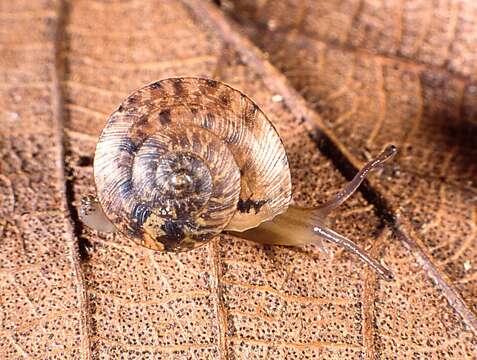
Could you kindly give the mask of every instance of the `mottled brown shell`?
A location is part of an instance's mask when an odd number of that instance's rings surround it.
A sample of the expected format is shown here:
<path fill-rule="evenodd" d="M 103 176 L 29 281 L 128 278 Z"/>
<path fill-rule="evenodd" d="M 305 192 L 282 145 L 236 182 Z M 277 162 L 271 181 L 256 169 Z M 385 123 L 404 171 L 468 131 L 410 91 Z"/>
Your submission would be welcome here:
<path fill-rule="evenodd" d="M 94 162 L 94 171 L 98 198 L 105 213 L 120 232 L 153 249 L 178 251 L 199 246 L 224 230 L 241 231 L 252 228 L 286 210 L 291 196 L 290 174 L 285 150 L 275 129 L 257 105 L 243 93 L 223 83 L 204 78 L 169 78 L 149 85 L 131 94 L 109 118 L 97 144 Z"/>

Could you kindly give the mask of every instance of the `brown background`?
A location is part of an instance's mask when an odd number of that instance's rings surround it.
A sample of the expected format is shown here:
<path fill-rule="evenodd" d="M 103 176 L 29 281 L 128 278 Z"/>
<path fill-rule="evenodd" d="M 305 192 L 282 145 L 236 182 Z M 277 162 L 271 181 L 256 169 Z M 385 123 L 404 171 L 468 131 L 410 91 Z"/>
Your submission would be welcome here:
<path fill-rule="evenodd" d="M 296 359 L 477 358 L 477 147 L 477 4 L 473 1 L 251 1 L 223 2 L 221 8 L 205 1 L 38 1 L 0 2 L 0 359 L 85 359 L 130 358 L 251 359 L 255 358 Z M 121 236 L 102 236 L 86 230 L 78 220 L 76 206 L 81 196 L 93 191 L 91 162 L 97 137 L 107 117 L 130 92 L 148 82 L 175 75 L 201 75 L 223 80 L 248 93 L 272 119 L 283 138 L 291 161 L 295 204 L 317 205 L 341 187 L 370 156 L 392 142 L 402 150 L 395 162 L 379 173 L 332 218 L 333 226 L 365 247 L 393 270 L 398 280 L 386 284 L 352 256 L 328 244 L 334 256 L 325 256 L 312 246 L 302 249 L 263 246 L 225 236 L 198 250 L 178 255 L 156 253 L 138 247 Z M 273 95 L 281 95 L 284 101 L 272 101 Z"/>

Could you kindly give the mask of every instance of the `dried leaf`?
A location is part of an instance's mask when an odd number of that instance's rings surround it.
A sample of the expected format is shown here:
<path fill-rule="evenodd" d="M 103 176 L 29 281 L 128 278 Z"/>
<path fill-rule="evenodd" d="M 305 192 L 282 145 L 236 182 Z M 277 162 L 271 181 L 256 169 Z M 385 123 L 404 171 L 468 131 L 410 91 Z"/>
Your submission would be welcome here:
<path fill-rule="evenodd" d="M 384 283 L 353 257 L 334 248 L 335 257 L 324 256 L 314 247 L 303 249 L 268 247 L 225 236 L 200 249 L 179 255 L 158 253 L 140 248 L 121 236 L 101 236 L 81 226 L 74 206 L 82 195 L 94 192 L 91 163 L 96 139 L 106 119 L 124 97 L 141 85 L 172 75 L 213 76 L 244 90 L 267 112 L 284 138 L 292 169 L 295 202 L 306 206 L 321 202 L 346 182 L 336 167 L 345 172 L 351 169 L 339 161 L 359 166 L 376 105 L 357 103 L 363 117 L 344 118 L 340 128 L 331 114 L 343 113 L 347 103 L 339 95 L 315 104 L 324 95 L 313 87 L 306 91 L 304 80 L 317 70 L 301 62 L 287 62 L 288 57 L 273 49 L 274 43 L 289 48 L 303 44 L 307 55 L 321 46 L 290 26 L 274 33 L 278 37 L 264 44 L 269 35 L 260 19 L 249 18 L 257 26 L 256 39 L 308 100 L 307 104 L 287 82 L 212 4 L 186 0 L 179 2 L 132 1 L 112 3 L 77 1 L 58 7 L 56 2 L 37 4 L 25 1 L 1 6 L 0 22 L 11 31 L 0 33 L 2 110 L 0 180 L 2 245 L 0 249 L 0 353 L 3 358 L 222 358 L 400 358 L 421 357 L 473 358 L 477 342 L 474 327 L 451 302 L 431 271 L 435 271 L 472 314 L 473 280 L 464 282 L 440 263 L 442 247 L 431 252 L 432 241 L 445 239 L 449 252 L 456 255 L 463 226 L 475 225 L 462 209 L 451 218 L 444 207 L 439 218 L 430 191 L 445 186 L 445 194 L 454 195 L 453 209 L 465 208 L 464 190 L 474 194 L 475 184 L 461 185 L 476 172 L 442 179 L 427 174 L 439 165 L 429 160 L 421 173 L 408 171 L 415 164 L 416 154 L 400 155 L 398 177 L 391 178 L 392 166 L 374 177 L 364 195 L 355 195 L 333 219 L 335 228 L 367 246 L 375 257 L 382 257 L 397 275 L 395 283 Z M 403 135 L 385 121 L 368 146 L 373 154 L 385 143 Z M 311 82 L 327 95 L 344 84 L 327 67 L 328 81 Z M 375 70 L 375 55 L 352 50 L 352 58 L 364 62 L 369 73 Z M 423 142 L 425 131 L 416 125 L 415 135 L 407 137 L 409 143 L 420 140 L 424 154 L 439 151 Z M 400 202 L 410 181 L 421 196 L 414 201 Z M 409 249 L 391 235 L 396 229 L 408 235 L 416 247 Z M 410 221 L 410 213 L 423 218 L 418 221 L 433 225 L 424 235 Z M 462 253 L 448 264 L 471 260 L 473 238 Z M 464 56 L 458 81 L 476 64 Z M 385 209 L 400 215 L 401 225 L 388 224 Z M 429 106 L 448 106 L 440 102 L 448 92 L 428 98 Z M 374 80 L 365 72 L 359 83 L 372 89 Z M 435 65 L 422 64 L 409 70 L 435 72 Z M 268 12 L 279 24 L 285 12 Z M 372 197 L 379 194 L 389 203 L 385 206 Z M 301 74 L 294 81 L 288 66 Z M 76 241 L 80 246 L 83 261 L 78 260 Z M 236 14 L 248 18 L 247 11 L 240 9 Z M 62 151 L 65 155 L 65 172 L 62 165 Z M 392 123 L 405 123 L 397 116 Z"/>
<path fill-rule="evenodd" d="M 76 241 L 73 234 L 65 197 L 65 180 L 62 163 L 62 132 L 58 107 L 60 99 L 55 61 L 55 28 L 58 14 L 54 5 L 2 3 L 1 7 L 0 20 L 2 30 L 9 29 L 0 33 L 1 123 L 0 132 L 0 354 L 1 359 L 42 358 L 85 358 L 89 350 L 87 342 L 87 311 L 83 280 L 79 268 Z M 27 27 L 30 37 L 24 34 Z"/>

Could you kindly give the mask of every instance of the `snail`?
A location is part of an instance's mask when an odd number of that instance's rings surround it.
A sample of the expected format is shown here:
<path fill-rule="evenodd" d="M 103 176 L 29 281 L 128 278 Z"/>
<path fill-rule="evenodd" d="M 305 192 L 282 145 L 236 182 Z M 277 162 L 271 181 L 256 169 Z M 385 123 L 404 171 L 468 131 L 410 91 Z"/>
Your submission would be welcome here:
<path fill-rule="evenodd" d="M 102 232 L 119 232 L 145 247 L 160 251 L 183 251 L 201 246 L 223 232 L 260 243 L 296 246 L 315 244 L 322 247 L 322 240 L 330 241 L 350 251 L 370 266 L 385 279 L 392 280 L 392 273 L 353 242 L 325 225 L 325 217 L 353 194 L 369 172 L 379 167 L 397 152 L 395 146 L 389 146 L 376 158 L 363 167 L 344 188 L 323 205 L 312 208 L 301 208 L 291 205 L 291 178 L 288 160 L 283 143 L 273 125 L 257 105 L 244 93 L 224 83 L 210 79 L 193 77 L 166 78 L 148 85 L 131 94 L 109 118 L 97 143 L 93 166 L 97 197 L 83 197 L 79 217 L 88 226 Z"/>

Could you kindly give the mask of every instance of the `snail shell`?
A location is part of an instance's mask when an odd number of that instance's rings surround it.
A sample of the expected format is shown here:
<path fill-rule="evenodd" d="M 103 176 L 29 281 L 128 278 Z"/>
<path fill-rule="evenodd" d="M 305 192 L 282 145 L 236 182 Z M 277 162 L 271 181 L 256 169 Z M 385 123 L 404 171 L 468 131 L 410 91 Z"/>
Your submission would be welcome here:
<path fill-rule="evenodd" d="M 109 118 L 97 144 L 94 161 L 94 176 L 98 199 L 105 214 L 119 231 L 143 245 L 156 250 L 180 251 L 200 246 L 224 230 L 241 231 L 253 228 L 285 211 L 291 199 L 291 184 L 289 167 L 284 147 L 274 127 L 257 105 L 245 94 L 221 82 L 200 78 L 184 77 L 165 79 L 141 88 L 128 97 Z"/>

